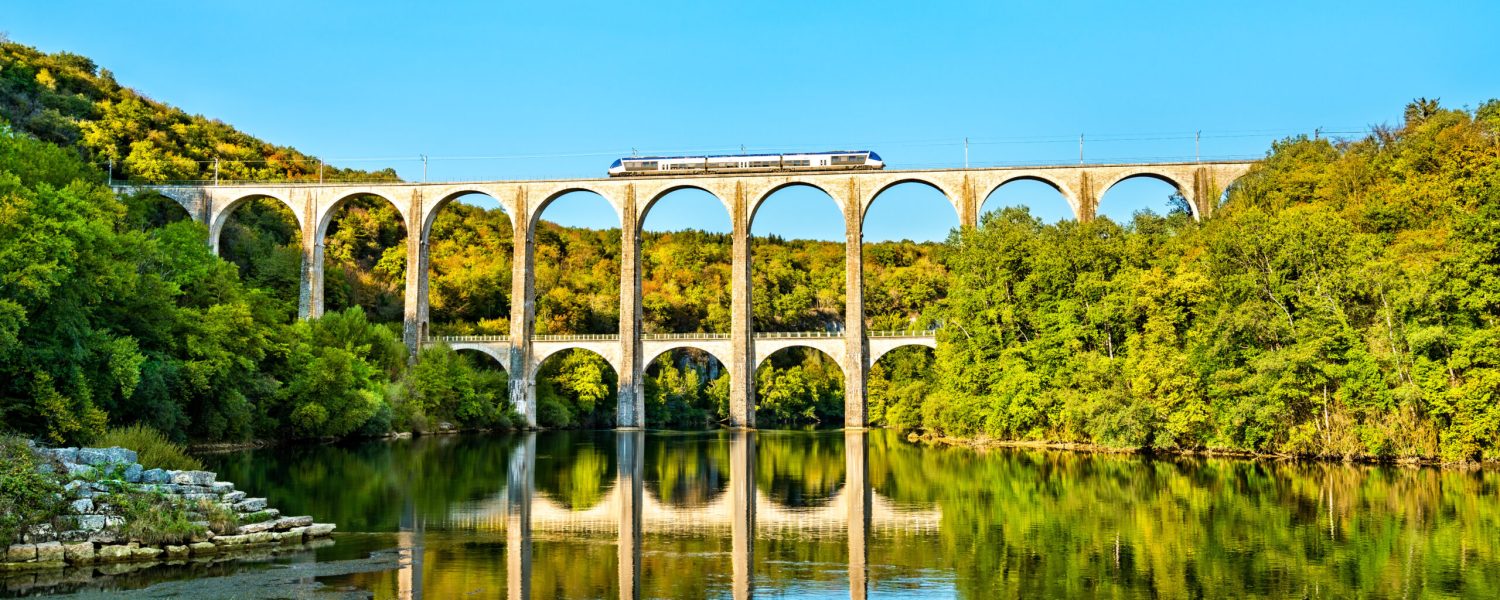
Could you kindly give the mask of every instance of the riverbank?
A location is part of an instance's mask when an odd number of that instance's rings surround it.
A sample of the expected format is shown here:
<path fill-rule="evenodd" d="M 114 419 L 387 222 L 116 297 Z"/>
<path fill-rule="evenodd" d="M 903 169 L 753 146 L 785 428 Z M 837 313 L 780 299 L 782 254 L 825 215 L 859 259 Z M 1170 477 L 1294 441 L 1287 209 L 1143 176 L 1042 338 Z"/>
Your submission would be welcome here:
<path fill-rule="evenodd" d="M 1116 447 L 1088 443 L 1027 440 L 1005 440 L 989 438 L 975 438 L 953 437 L 911 432 L 906 437 L 907 441 L 976 449 L 1001 448 L 1036 449 L 1098 454 L 1144 455 L 1227 458 L 1297 462 L 1381 465 L 1439 468 L 1444 469 L 1473 469 L 1500 466 L 1500 461 L 1445 462 L 1434 458 L 1404 457 L 1393 458 L 1370 455 L 1328 456 L 1275 453 L 1260 453 L 1222 449 L 1175 449 Z"/>
<path fill-rule="evenodd" d="M 0 576 L 10 589 L 13 578 L 32 578 L 37 571 L 71 571 L 68 577 L 116 574 L 153 565 L 226 560 L 241 555 L 293 549 L 330 536 L 336 525 L 315 522 L 312 516 L 284 516 L 264 498 L 253 497 L 209 471 L 150 468 L 137 462 L 137 452 L 123 448 L 39 448 L 10 438 L 4 448 L 7 488 L 0 491 L 0 504 L 6 507 L 5 528 L 0 530 Z"/>

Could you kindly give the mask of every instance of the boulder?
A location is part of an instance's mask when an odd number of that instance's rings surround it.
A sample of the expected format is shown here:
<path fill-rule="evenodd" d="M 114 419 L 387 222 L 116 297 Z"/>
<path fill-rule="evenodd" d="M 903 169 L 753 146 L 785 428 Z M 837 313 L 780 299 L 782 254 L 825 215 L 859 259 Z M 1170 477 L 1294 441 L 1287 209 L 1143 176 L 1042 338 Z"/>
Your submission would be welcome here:
<path fill-rule="evenodd" d="M 64 547 L 61 543 L 53 541 L 42 543 L 36 545 L 36 561 L 40 563 L 62 563 L 65 559 L 65 554 Z"/>
<path fill-rule="evenodd" d="M 67 562 L 75 564 L 86 564 L 92 562 L 95 556 L 94 545 L 89 542 L 63 544 L 64 557 Z"/>
<path fill-rule="evenodd" d="M 235 504 L 234 506 L 237 511 L 244 513 L 251 513 L 263 510 L 267 507 L 267 502 L 265 498 L 249 498 Z"/>
<path fill-rule="evenodd" d="M 155 559 L 163 553 L 162 549 L 149 547 L 138 547 L 130 549 L 130 558 L 133 560 L 148 560 Z"/>
<path fill-rule="evenodd" d="M 186 493 L 181 495 L 183 499 L 190 502 L 204 501 L 215 502 L 221 498 L 218 494 L 208 493 Z"/>
<path fill-rule="evenodd" d="M 214 538 L 213 543 L 220 546 L 236 546 L 244 544 L 247 536 L 243 535 L 228 535 L 226 536 L 218 536 Z"/>
<path fill-rule="evenodd" d="M 105 545 L 98 548 L 95 555 L 96 560 L 100 562 L 116 562 L 130 560 L 132 553 L 132 548 L 127 545 Z"/>
<path fill-rule="evenodd" d="M 286 530 L 298 527 L 305 527 L 313 524 L 313 518 L 310 516 L 295 516 L 293 517 L 283 517 L 275 521 L 275 529 L 280 530 Z"/>
<path fill-rule="evenodd" d="M 125 467 L 123 475 L 126 482 L 131 483 L 141 483 L 143 472 L 143 467 L 137 463 L 132 463 Z"/>
<path fill-rule="evenodd" d="M 247 496 L 246 492 L 240 491 L 234 491 L 223 494 L 222 498 L 224 502 L 232 504 L 237 503 L 244 500 Z"/>
<path fill-rule="evenodd" d="M 182 545 L 167 545 L 165 548 L 165 553 L 168 558 L 173 559 L 186 559 L 190 554 L 190 550 L 188 546 Z"/>
<path fill-rule="evenodd" d="M 76 478 L 85 476 L 89 474 L 93 471 L 93 467 L 83 464 L 68 462 L 70 463 L 64 463 L 64 467 L 66 470 L 66 476 Z"/>
<path fill-rule="evenodd" d="M 276 539 L 273 533 L 274 532 L 264 531 L 263 532 L 253 533 L 244 535 L 244 544 L 265 544 L 274 542 Z"/>
<path fill-rule="evenodd" d="M 70 506 L 71 511 L 75 514 L 86 515 L 93 512 L 94 508 L 94 504 L 92 500 L 87 498 L 83 498 L 72 502 Z M 102 518 L 100 524 L 102 529 Z"/>
<path fill-rule="evenodd" d="M 203 471 L 171 471 L 172 483 L 182 485 L 194 485 L 207 486 L 214 482 L 216 478 L 216 474 L 211 472 Z"/>
<path fill-rule="evenodd" d="M 211 492 L 219 494 L 226 494 L 234 491 L 235 485 L 231 482 L 215 481 L 210 484 Z"/>
<path fill-rule="evenodd" d="M 60 462 L 67 463 L 77 463 L 77 448 L 70 447 L 68 448 L 58 448 L 50 450 L 49 453 Z"/>
<path fill-rule="evenodd" d="M 322 537 L 330 535 L 336 528 L 336 524 L 313 524 L 307 528 L 306 533 L 307 537 Z"/>
<path fill-rule="evenodd" d="M 188 545 L 191 555 L 198 556 L 212 555 L 217 553 L 218 549 L 214 543 L 205 541 L 203 542 L 196 542 Z"/>
<path fill-rule="evenodd" d="M 5 562 L 18 563 L 35 561 L 37 554 L 37 549 L 36 545 L 30 544 L 16 544 L 8 547 L 5 556 Z"/>
<path fill-rule="evenodd" d="M 172 479 L 172 475 L 166 470 L 153 468 L 143 471 L 141 475 L 141 482 L 151 484 L 163 484 L 170 483 Z"/>
<path fill-rule="evenodd" d="M 276 521 L 262 521 L 264 522 L 253 523 L 242 525 L 236 530 L 240 534 L 249 534 L 270 531 L 276 528 Z"/>
<path fill-rule="evenodd" d="M 102 515 L 82 515 L 74 517 L 74 527 L 79 530 L 90 532 L 99 531 L 105 528 L 106 524 L 106 517 Z"/>

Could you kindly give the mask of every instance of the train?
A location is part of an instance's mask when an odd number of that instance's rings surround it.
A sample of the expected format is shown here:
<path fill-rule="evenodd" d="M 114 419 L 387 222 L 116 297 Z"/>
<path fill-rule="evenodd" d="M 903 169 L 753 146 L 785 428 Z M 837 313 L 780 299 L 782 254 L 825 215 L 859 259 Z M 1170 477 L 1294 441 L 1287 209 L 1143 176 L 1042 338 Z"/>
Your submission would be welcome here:
<path fill-rule="evenodd" d="M 790 171 L 821 171 L 876 170 L 884 168 L 884 161 L 873 151 L 830 151 L 809 153 L 701 156 L 672 156 L 628 157 L 615 160 L 609 167 L 608 173 L 610 177 L 682 175 L 718 173 L 744 173 Z"/>

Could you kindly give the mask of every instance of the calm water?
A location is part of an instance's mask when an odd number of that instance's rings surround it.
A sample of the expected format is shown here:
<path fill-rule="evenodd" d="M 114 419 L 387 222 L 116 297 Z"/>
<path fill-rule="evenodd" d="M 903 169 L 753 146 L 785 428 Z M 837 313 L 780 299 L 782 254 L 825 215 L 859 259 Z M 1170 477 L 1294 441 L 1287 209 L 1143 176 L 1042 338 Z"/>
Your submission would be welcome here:
<path fill-rule="evenodd" d="M 836 432 L 674 433 L 557 432 L 493 437 L 461 436 L 335 446 L 278 448 L 210 457 L 211 468 L 290 514 L 310 514 L 341 526 L 334 545 L 284 560 L 330 562 L 383 554 L 399 557 L 375 570 L 318 578 L 331 589 L 371 593 L 378 598 L 736 598 L 1285 597 L 1500 597 L 1500 473 L 1205 459 L 1163 459 L 1026 450 L 977 451 L 910 444 L 891 432 Z"/>

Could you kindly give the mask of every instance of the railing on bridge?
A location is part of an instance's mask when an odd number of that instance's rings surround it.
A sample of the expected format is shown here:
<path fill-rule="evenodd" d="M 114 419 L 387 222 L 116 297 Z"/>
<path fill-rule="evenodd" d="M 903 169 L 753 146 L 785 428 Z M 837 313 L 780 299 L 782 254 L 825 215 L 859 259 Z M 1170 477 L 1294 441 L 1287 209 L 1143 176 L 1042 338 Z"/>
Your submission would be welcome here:
<path fill-rule="evenodd" d="M 730 340 L 730 334 L 720 333 L 648 333 L 641 336 L 645 341 L 702 340 Z M 813 332 L 755 332 L 755 339 L 834 339 L 843 337 L 844 332 L 811 331 Z M 533 342 L 617 341 L 620 337 L 615 334 L 555 334 L 533 336 Z M 503 335 L 480 335 L 478 336 L 440 336 L 428 339 L 429 343 L 435 341 L 450 343 L 510 343 L 510 337 Z M 885 338 L 926 337 L 934 335 L 936 330 L 871 330 L 866 333 L 867 338 Z"/>

